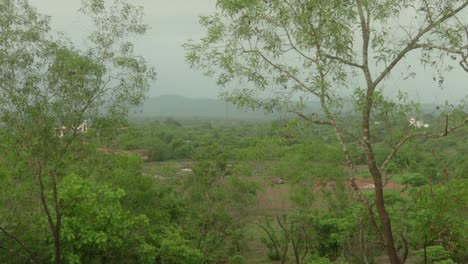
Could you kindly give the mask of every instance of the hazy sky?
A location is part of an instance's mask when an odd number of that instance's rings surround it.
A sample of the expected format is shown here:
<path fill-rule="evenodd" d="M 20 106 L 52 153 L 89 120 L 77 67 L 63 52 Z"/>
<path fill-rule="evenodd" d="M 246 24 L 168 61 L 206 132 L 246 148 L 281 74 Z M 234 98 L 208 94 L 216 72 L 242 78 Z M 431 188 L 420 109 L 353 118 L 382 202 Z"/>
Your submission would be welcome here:
<path fill-rule="evenodd" d="M 204 30 L 198 25 L 198 16 L 211 14 L 215 9 L 216 0 L 133 0 L 131 2 L 145 7 L 145 21 L 151 28 L 146 35 L 140 38 L 134 43 L 138 53 L 144 56 L 151 65 L 155 66 L 158 73 L 158 79 L 151 89 L 149 96 L 156 96 L 166 94 L 175 94 L 195 98 L 207 97 L 216 99 L 219 91 L 214 80 L 203 76 L 201 72 L 189 68 L 185 61 L 184 50 L 181 45 L 189 39 L 198 39 L 204 35 Z M 397 71 L 393 72 L 393 77 L 385 84 L 389 88 L 397 87 L 408 93 L 412 99 L 419 100 L 423 102 L 441 104 L 447 99 L 453 101 L 460 99 L 468 94 L 468 74 L 459 69 L 448 74 L 445 88 L 441 91 L 436 82 L 432 81 L 432 72 L 421 67 L 415 69 L 417 73 L 416 79 L 403 81 L 401 75 Z M 87 18 L 77 14 L 81 0 L 30 0 L 31 5 L 37 7 L 40 12 L 51 16 L 53 30 L 64 32 L 79 46 L 86 33 L 93 29 L 87 25 Z M 396 94 L 395 89 L 389 89 L 391 94 Z M 400 72 L 405 71 L 403 67 Z"/>
<path fill-rule="evenodd" d="M 149 96 L 156 96 L 166 94 L 175 94 L 198 98 L 204 97 L 217 98 L 218 91 L 215 81 L 204 76 L 201 72 L 191 69 L 185 62 L 185 52 L 181 45 L 189 39 L 198 39 L 204 36 L 204 30 L 199 26 L 198 19 L 199 15 L 208 15 L 214 11 L 216 0 L 131 0 L 130 2 L 145 7 L 145 22 L 151 27 L 147 34 L 135 41 L 136 52 L 144 56 L 147 61 L 156 68 L 158 74 L 156 82 L 151 89 Z M 79 45 L 85 34 L 91 31 L 92 27 L 88 25 L 86 16 L 78 15 L 77 11 L 80 6 L 80 0 L 29 0 L 31 4 L 37 8 L 39 12 L 51 16 L 53 30 L 63 32 L 70 36 L 75 43 Z"/>

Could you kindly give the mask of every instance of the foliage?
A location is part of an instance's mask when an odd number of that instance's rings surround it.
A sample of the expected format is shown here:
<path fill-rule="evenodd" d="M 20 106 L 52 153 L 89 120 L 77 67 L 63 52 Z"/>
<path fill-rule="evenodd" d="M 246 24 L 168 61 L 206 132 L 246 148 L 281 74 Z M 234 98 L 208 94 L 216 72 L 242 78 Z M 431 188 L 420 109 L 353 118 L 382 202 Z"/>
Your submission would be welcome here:
<path fill-rule="evenodd" d="M 246 262 L 245 258 L 243 256 L 239 255 L 234 255 L 236 256 L 233 256 L 229 258 L 229 262 L 227 263 L 232 264 L 245 264 Z"/>
<path fill-rule="evenodd" d="M 81 12 L 89 16 L 96 27 L 90 35 L 85 49 L 77 49 L 70 40 L 54 37 L 49 28 L 50 19 L 40 14 L 24 0 L 6 0 L 0 4 L 1 19 L 0 24 L 0 45 L 2 49 L 0 57 L 0 67 L 2 71 L 0 78 L 0 137 L 2 142 L 1 163 L 8 173 L 9 184 L 15 184 L 18 188 L 10 189 L 2 188 L 2 198 L 14 193 L 22 198 L 15 201 L 8 199 L 8 209 L 0 216 L 1 240 L 8 238 L 7 245 L 14 245 L 5 249 L 18 257 L 24 256 L 34 263 L 46 261 L 62 262 L 62 256 L 74 261 L 80 258 L 75 255 L 63 255 L 67 238 L 63 232 L 68 227 L 66 209 L 60 199 L 74 200 L 64 195 L 71 190 L 64 186 L 66 175 L 71 175 L 74 165 L 89 153 L 100 131 L 84 136 L 85 124 L 96 121 L 96 131 L 104 123 L 97 120 L 114 120 L 106 125 L 118 126 L 125 117 L 130 107 L 140 103 L 155 75 L 154 69 L 148 66 L 144 59 L 134 54 L 132 43 L 125 38 L 144 34 L 147 28 L 142 22 L 142 9 L 119 0 L 108 6 L 97 0 L 82 1 Z M 77 240 L 77 247 L 93 246 L 101 251 L 118 243 L 106 234 L 101 234 L 98 226 L 95 234 L 86 233 L 85 229 L 73 230 L 84 232 L 81 240 Z M 35 239 L 10 233 L 25 224 L 26 229 L 41 234 L 36 249 Z M 103 194 L 118 199 L 118 194 L 99 189 Z M 21 211 L 31 206 L 33 213 L 26 217 Z M 24 219 L 21 224 L 14 222 L 15 217 Z M 98 212 L 91 209 L 81 212 L 92 214 Z M 74 220 L 83 221 L 87 216 L 80 216 Z M 29 192 L 18 192 L 25 187 Z M 100 205 L 96 202 L 88 205 Z"/>
<path fill-rule="evenodd" d="M 442 246 L 430 246 L 426 248 L 426 255 L 429 262 L 430 263 L 445 263 L 442 261 L 446 260 L 450 262 L 447 263 L 451 263 L 449 259 L 450 257 L 450 252 L 445 250 Z M 424 252 L 422 251 L 417 252 L 420 256 L 424 256 Z"/>
<path fill-rule="evenodd" d="M 412 198 L 413 202 L 409 212 L 413 232 L 410 237 L 412 242 L 417 244 L 418 248 L 422 248 L 424 235 L 427 235 L 429 245 L 439 246 L 449 253 L 454 260 L 464 259 L 468 256 L 465 246 L 468 239 L 466 235 L 468 228 L 466 220 L 466 204 L 468 203 L 466 192 L 467 184 L 466 180 L 454 180 L 444 185 L 434 186 L 426 186 L 412 190 Z"/>
<path fill-rule="evenodd" d="M 242 107 L 246 106 L 267 111 L 285 110 L 313 124 L 329 126 L 334 132 L 345 159 L 345 167 L 349 177 L 354 178 L 356 161 L 363 157 L 357 154 L 362 151 L 374 184 L 376 213 L 370 207 L 364 195 L 360 194 L 361 200 L 369 209 L 368 214 L 377 236 L 388 255 L 390 262 L 396 264 L 404 262 L 397 251 L 391 223 L 393 218 L 388 212 L 384 197 L 383 184 L 386 180 L 388 171 L 395 172 L 395 163 L 387 170 L 388 166 L 400 149 L 414 138 L 431 138 L 444 137 L 455 130 L 462 128 L 468 121 L 464 107 L 446 107 L 445 120 L 435 120 L 431 127 L 435 132 L 423 131 L 424 127 L 411 126 L 404 121 L 418 111 L 418 105 L 410 101 L 401 90 L 388 85 L 388 77 L 406 63 L 410 54 L 418 49 L 419 65 L 434 68 L 441 87 L 444 82 L 443 73 L 457 66 L 451 60 L 458 60 L 462 70 L 468 71 L 467 59 L 464 53 L 466 46 L 466 20 L 463 15 L 468 5 L 466 1 L 359 1 L 268 1 L 218 0 L 216 11 L 210 16 L 200 17 L 200 24 L 206 28 L 207 34 L 197 42 L 191 41 L 184 45 L 187 51 L 186 58 L 192 67 L 201 69 L 206 75 L 214 77 L 223 90 L 220 95 L 226 100 Z M 420 167 L 418 172 L 432 180 L 441 180 L 436 170 L 441 160 L 433 160 Z M 351 108 L 360 115 L 359 126 L 350 125 L 345 115 Z M 318 113 L 308 110 L 304 102 L 311 99 L 319 101 L 322 110 Z M 410 27 L 396 22 L 409 14 L 415 14 Z M 391 93 L 399 95 L 395 99 L 388 97 Z M 359 187 L 351 181 L 354 189 L 359 191 Z M 351 152 L 350 143 L 355 144 Z M 415 75 L 410 71 L 408 77 Z"/>
<path fill-rule="evenodd" d="M 202 254 L 199 250 L 191 247 L 190 242 L 185 239 L 181 236 L 179 231 L 168 228 L 158 240 L 158 246 L 156 262 L 157 263 L 192 264 L 203 263 L 204 256 Z"/>
<path fill-rule="evenodd" d="M 133 216 L 121 207 L 121 200 L 124 195 L 124 191 L 120 189 L 115 191 L 106 186 L 96 186 L 94 182 L 88 180 L 84 180 L 76 175 L 70 175 L 63 178 L 59 186 L 60 190 L 59 197 L 63 204 L 67 206 L 63 213 L 61 238 L 63 247 L 64 255 L 68 262 L 75 263 L 90 263 L 103 258 L 110 259 L 114 259 L 118 256 L 120 251 L 129 250 L 134 246 L 137 239 L 133 230 L 136 230 L 148 224 L 148 220 L 144 215 L 137 216 Z"/>
<path fill-rule="evenodd" d="M 196 156 L 197 161 L 193 167 L 193 174 L 187 175 L 184 179 L 184 199 L 190 206 L 187 219 L 183 225 L 191 234 L 194 241 L 197 241 L 196 246 L 204 255 L 208 263 L 218 262 L 221 259 L 226 259 L 241 249 L 242 240 L 244 239 L 243 232 L 245 225 L 246 212 L 253 205 L 255 200 L 256 188 L 255 184 L 243 181 L 233 175 L 229 175 L 229 170 L 227 166 L 227 154 L 226 150 L 218 146 L 211 146 L 199 150 Z M 230 242 L 234 247 L 235 251 L 231 252 Z"/>
<path fill-rule="evenodd" d="M 409 185 L 413 187 L 416 187 L 421 186 L 427 184 L 427 178 L 422 175 L 418 173 L 408 173 L 403 176 L 403 179 L 402 184 Z"/>
<path fill-rule="evenodd" d="M 311 259 L 315 256 L 319 256 L 328 261 L 334 261 L 344 254 L 345 246 L 352 234 L 355 225 L 354 220 L 350 217 L 340 217 L 328 212 L 315 210 L 317 211 L 301 211 L 290 214 L 277 215 L 273 223 L 266 217 L 264 223 L 258 224 L 267 236 L 262 238 L 262 242 L 269 248 L 268 257 L 273 260 L 280 260 L 284 262 L 288 253 L 290 244 L 295 257 L 296 263 L 301 263 L 306 259 Z"/>

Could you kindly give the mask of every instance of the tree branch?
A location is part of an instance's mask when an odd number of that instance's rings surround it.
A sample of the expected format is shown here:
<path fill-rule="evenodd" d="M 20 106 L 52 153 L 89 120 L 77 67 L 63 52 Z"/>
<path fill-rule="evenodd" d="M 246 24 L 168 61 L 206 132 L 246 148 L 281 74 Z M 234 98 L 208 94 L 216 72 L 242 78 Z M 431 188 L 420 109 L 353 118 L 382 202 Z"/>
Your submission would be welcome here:
<path fill-rule="evenodd" d="M 274 63 L 270 60 L 264 55 L 260 52 L 258 51 L 254 51 L 256 52 L 262 57 L 265 62 L 266 62 L 274 68 L 281 72 L 285 74 L 292 79 L 307 91 L 312 93 L 312 94 L 316 95 L 318 94 L 297 77 L 293 74 L 287 70 L 284 69 L 277 64 Z"/>
<path fill-rule="evenodd" d="M 291 110 L 288 110 L 289 113 L 292 113 L 297 115 L 307 121 L 312 123 L 322 125 L 327 125 L 332 126 L 335 124 L 331 121 L 326 121 L 318 120 L 311 118 L 311 117 L 304 114 L 303 113 Z"/>
<path fill-rule="evenodd" d="M 404 252 L 402 258 L 402 263 L 406 263 L 405 262 L 408 256 L 409 252 L 409 248 L 408 241 L 406 235 L 406 226 L 405 229 L 400 235 L 404 245 Z"/>
<path fill-rule="evenodd" d="M 444 131 L 437 134 L 425 132 L 421 132 L 407 135 L 394 147 L 392 151 L 386 158 L 382 164 L 380 168 L 380 171 L 384 171 L 388 164 L 401 147 L 410 140 L 414 138 L 419 137 L 438 138 L 447 136 L 449 133 L 462 127 L 467 123 L 468 123 L 468 117 L 467 117 L 460 123 L 454 126 L 455 127 L 448 128 L 448 117 L 446 117 L 446 121 Z"/>
<path fill-rule="evenodd" d="M 32 263 L 39 263 L 36 258 L 34 253 L 19 239 L 14 235 L 10 233 L 0 226 L 0 230 L 4 235 L 13 240 L 28 254 L 28 257 Z M 20 256 L 25 257 L 25 256 L 20 254 L 14 250 L 12 249 L 7 249 L 3 247 L 5 249 Z"/>
<path fill-rule="evenodd" d="M 290 36 L 289 32 L 288 32 L 286 27 L 283 27 L 284 30 L 288 39 L 289 43 L 291 46 L 293 50 L 294 50 L 303 57 L 313 62 L 316 62 L 316 59 L 313 58 L 304 54 L 301 50 L 299 50 L 293 42 Z"/>
<path fill-rule="evenodd" d="M 27 256 L 23 254 L 22 254 L 16 250 L 11 248 L 7 248 L 3 246 L 0 245 L 0 249 L 3 249 L 21 258 L 23 258 L 31 261 L 32 262 L 29 257 L 30 256 Z"/>
<path fill-rule="evenodd" d="M 338 61 L 349 66 L 350 66 L 362 69 L 363 67 L 363 65 L 358 64 L 348 60 L 342 58 L 327 54 L 323 54 L 325 57 L 330 59 Z"/>
<path fill-rule="evenodd" d="M 380 243 L 384 245 L 385 241 L 382 233 L 377 223 L 374 212 L 373 213 L 372 205 L 363 194 L 356 183 L 354 177 L 350 177 L 350 182 L 351 186 L 356 193 L 357 193 L 359 199 L 364 205 L 366 209 L 372 226 L 374 230 L 375 231 Z"/>
<path fill-rule="evenodd" d="M 381 73 L 377 79 L 373 83 L 376 87 L 390 72 L 398 63 L 408 52 L 417 48 L 416 44 L 420 38 L 432 29 L 443 22 L 452 17 L 468 6 L 468 1 L 465 1 L 462 5 L 448 13 L 436 20 L 431 22 L 429 25 L 424 28 L 422 28 L 414 38 L 412 38 L 406 46 L 393 60 Z"/>
<path fill-rule="evenodd" d="M 449 53 L 453 53 L 463 55 L 463 54 L 462 50 L 468 48 L 468 45 L 463 46 L 458 49 L 451 48 L 444 46 L 431 44 L 429 43 L 418 43 L 413 46 L 416 50 L 416 48 L 421 48 L 436 49 L 448 52 Z"/>
<path fill-rule="evenodd" d="M 369 83 L 368 77 L 370 77 L 371 76 L 367 76 L 369 72 L 368 71 L 368 55 L 370 36 L 370 30 L 368 20 L 366 21 L 361 1 L 359 0 L 357 1 L 357 5 L 360 21 L 361 31 L 363 40 L 362 49 L 362 54 L 363 58 L 362 67 L 363 70 L 366 75 L 366 79 Z"/>

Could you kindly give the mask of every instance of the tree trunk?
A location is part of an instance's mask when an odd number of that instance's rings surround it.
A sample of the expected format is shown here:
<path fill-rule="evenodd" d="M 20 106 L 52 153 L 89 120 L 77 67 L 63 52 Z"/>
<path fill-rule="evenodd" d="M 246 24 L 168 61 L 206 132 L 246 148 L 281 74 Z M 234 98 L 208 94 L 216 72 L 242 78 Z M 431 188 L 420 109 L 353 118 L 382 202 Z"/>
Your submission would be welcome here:
<path fill-rule="evenodd" d="M 61 247 L 60 238 L 60 234 L 57 230 L 54 235 L 54 239 L 55 257 L 55 262 L 56 264 L 60 264 L 61 262 Z"/>
<path fill-rule="evenodd" d="M 390 217 L 385 206 L 382 176 L 381 172 L 377 166 L 373 149 L 370 142 L 371 136 L 369 125 L 370 119 L 370 113 L 372 106 L 372 94 L 375 88 L 376 87 L 371 86 L 369 87 L 366 102 L 366 107 L 363 113 L 363 123 L 362 121 L 364 140 L 364 147 L 368 165 L 368 169 L 373 178 L 375 194 L 375 198 L 374 199 L 380 222 L 383 235 L 383 239 L 384 247 L 391 263 L 394 264 L 399 264 L 402 262 L 399 258 L 398 253 L 394 245 L 394 242 Z"/>
<path fill-rule="evenodd" d="M 382 228 L 384 240 L 384 246 L 390 261 L 393 264 L 401 264 L 397 251 L 394 245 L 394 241 L 391 224 L 391 221 L 385 206 L 384 197 L 383 187 L 382 176 L 380 172 L 373 161 L 373 157 L 369 162 L 369 171 L 372 175 L 375 187 L 375 203 L 379 217 Z"/>

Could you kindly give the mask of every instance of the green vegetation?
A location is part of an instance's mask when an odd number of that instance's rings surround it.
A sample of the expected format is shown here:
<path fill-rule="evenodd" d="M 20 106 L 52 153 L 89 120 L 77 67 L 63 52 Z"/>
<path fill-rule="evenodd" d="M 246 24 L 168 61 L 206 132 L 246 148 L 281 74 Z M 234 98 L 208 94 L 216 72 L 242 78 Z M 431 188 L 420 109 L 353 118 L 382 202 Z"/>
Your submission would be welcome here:
<path fill-rule="evenodd" d="M 150 154 L 152 145 L 145 144 L 150 138 L 164 143 L 164 148 L 158 147 L 162 155 L 143 164 L 137 156 L 124 157 L 117 155 L 103 156 L 112 160 L 109 170 L 126 170 L 133 175 L 129 180 L 124 174 L 107 180 L 118 186 L 128 189 L 126 197 L 135 197 L 132 190 L 146 190 L 153 195 L 135 198 L 128 208 L 135 212 L 147 215 L 151 219 L 167 219 L 154 221 L 156 230 L 167 229 L 167 223 L 173 223 L 184 239 L 182 244 L 201 254 L 204 262 L 213 263 L 220 261 L 249 261 L 267 263 L 271 260 L 298 263 L 357 263 L 376 261 L 384 254 L 378 242 L 374 240 L 375 232 L 366 217 L 366 208 L 357 201 L 358 197 L 350 187 L 342 167 L 343 160 L 338 142 L 332 140 L 333 131 L 321 128 L 321 137 L 317 136 L 319 126 L 298 120 L 293 120 L 258 123 L 247 121 L 200 120 L 194 123 L 192 119 L 167 120 L 154 118 L 131 123 L 127 129 L 118 132 L 112 144 L 117 149 L 145 148 Z M 417 139 L 409 143 L 393 162 L 407 165 L 392 165 L 398 168 L 391 178 L 385 193 L 389 214 L 395 217 L 394 226 L 403 232 L 409 247 L 409 261 L 420 262 L 426 236 L 426 248 L 440 246 L 454 261 L 462 261 L 467 257 L 465 247 L 466 215 L 466 175 L 457 162 L 467 157 L 465 151 L 467 130 L 464 128 L 446 137 L 429 141 Z M 363 168 L 356 177 L 358 183 L 369 178 L 368 172 Z M 286 183 L 282 185 L 273 185 L 271 179 L 282 178 Z M 130 187 L 136 176 L 141 182 L 139 186 Z M 112 164 L 121 164 L 125 160 L 126 166 L 119 169 Z M 180 148 L 190 150 L 178 157 Z M 364 194 L 370 199 L 373 195 L 371 189 Z M 356 149 L 355 157 L 362 155 L 362 150 Z M 135 210 L 145 204 L 146 210 Z M 150 214 L 151 208 L 159 208 Z M 192 171 L 181 171 L 188 168 Z"/>
<path fill-rule="evenodd" d="M 394 53 L 384 48 L 387 35 L 365 27 L 371 17 L 384 26 L 388 18 L 414 5 L 397 1 L 262 1 L 220 0 L 217 7 L 223 12 L 201 19 L 209 34 L 200 44 L 188 44 L 190 62 L 203 68 L 207 61 L 221 67 L 219 85 L 241 77 L 256 84 L 256 88 L 231 91 L 224 94 L 229 101 L 282 114 L 262 121 L 224 116 L 213 118 L 139 116 L 127 121 L 128 113 L 142 103 L 156 72 L 134 53 L 132 43 L 127 40 L 145 33 L 148 27 L 142 23 L 142 9 L 120 0 L 111 5 L 101 0 L 84 0 L 80 11 L 89 17 L 95 26 L 86 49 L 79 49 L 66 39 L 54 37 L 49 28 L 49 19 L 39 14 L 24 0 L 5 0 L 0 3 L 0 156 L 0 263 L 156 263 L 160 264 L 273 263 L 380 263 L 389 259 L 394 263 L 465 263 L 468 259 L 468 133 L 466 104 L 459 107 L 447 105 L 445 110 L 427 115 L 418 104 L 389 100 L 377 89 L 379 82 L 369 80 L 366 89 L 354 89 L 352 104 L 335 96 L 334 87 L 348 79 L 344 66 L 356 67 L 351 49 L 354 29 L 347 27 L 360 20 L 363 34 L 375 33 L 372 46 L 379 62 Z M 424 1 L 427 32 L 449 42 L 449 52 L 458 55 L 460 27 L 449 30 L 444 22 L 468 5 L 466 1 L 455 1 L 451 4 Z M 272 83 L 286 89 L 298 89 L 299 76 L 311 82 L 302 87 L 320 99 L 321 111 L 301 99 L 296 103 L 290 96 L 258 99 L 252 93 L 265 91 Z M 266 60 L 262 52 L 275 58 L 285 56 L 282 41 L 295 41 L 292 47 L 305 61 L 303 65 L 284 65 Z M 257 36 L 257 50 L 247 52 L 227 44 L 225 52 L 213 51 L 213 45 L 235 39 L 247 42 Z M 408 124 L 408 111 L 427 117 L 433 133 Z M 408 49 L 430 48 L 424 43 L 418 43 L 420 36 Z M 311 79 L 301 75 L 299 68 L 313 71 Z M 370 79 L 369 64 L 358 66 Z M 304 56 L 300 50 L 314 51 L 315 57 Z M 281 25 L 290 36 L 276 34 Z M 392 68 L 385 68 L 381 81 Z"/>
<path fill-rule="evenodd" d="M 345 160 L 344 167 L 350 182 L 365 207 L 376 237 L 384 247 L 389 261 L 393 264 L 404 263 L 408 256 L 408 244 L 405 237 L 394 235 L 405 231 L 396 229 L 396 220 L 389 214 L 390 208 L 385 199 L 384 185 L 392 176 L 389 166 L 401 149 L 414 138 L 425 139 L 443 137 L 465 125 L 468 121 L 466 114 L 466 100 L 458 107 L 446 106 L 442 115 L 437 118 L 424 117 L 433 121 L 430 125 L 421 120 L 421 107 L 408 99 L 407 95 L 398 87 L 387 81 L 399 71 L 403 80 L 414 77 L 416 73 L 411 71 L 411 64 L 432 68 L 435 73 L 433 79 L 443 88 L 445 72 L 457 68 L 463 73 L 468 72 L 466 13 L 468 1 L 410 1 L 388 0 L 323 1 L 243 0 L 218 0 L 217 10 L 210 15 L 201 17 L 200 24 L 208 31 L 203 38 L 186 43 L 186 59 L 191 66 L 214 78 L 223 90 L 221 95 L 228 102 L 270 112 L 285 110 L 310 123 L 327 126 L 333 130 Z M 374 195 L 371 199 L 363 193 L 356 182 L 356 167 L 363 163 L 367 165 Z M 437 160 L 428 160 L 420 173 L 434 176 Z M 304 102 L 312 99 L 319 100 L 321 113 L 308 110 Z M 356 119 L 348 119 L 348 112 L 356 112 Z M 411 55 L 420 60 L 408 60 Z M 364 150 L 357 156 L 356 149 Z M 404 244 L 401 251 L 398 243 Z"/>

